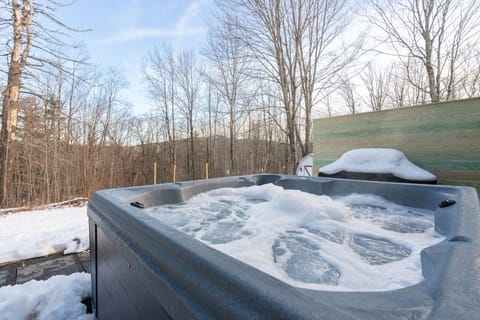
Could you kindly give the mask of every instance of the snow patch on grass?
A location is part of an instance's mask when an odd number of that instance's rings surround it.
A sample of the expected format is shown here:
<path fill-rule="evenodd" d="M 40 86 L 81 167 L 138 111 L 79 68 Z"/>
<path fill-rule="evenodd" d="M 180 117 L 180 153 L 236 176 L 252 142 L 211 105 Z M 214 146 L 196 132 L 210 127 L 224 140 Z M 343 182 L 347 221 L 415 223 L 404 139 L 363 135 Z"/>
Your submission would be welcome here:
<path fill-rule="evenodd" d="M 90 274 L 84 273 L 76 273 L 68 276 L 61 275 L 52 277 L 47 280 L 41 281 L 32 280 L 24 284 L 4 287 L 0 288 L 0 319 L 19 320 L 27 319 L 46 320 L 54 319 L 59 320 L 94 320 L 93 314 L 86 314 L 86 307 L 81 301 L 85 298 L 91 296 L 91 289 Z"/>
<path fill-rule="evenodd" d="M 57 209 L 29 211 L 6 215 L 0 215 L 0 263 L 43 256 L 56 252 L 72 253 L 86 251 L 89 247 L 87 207 L 65 207 Z"/>

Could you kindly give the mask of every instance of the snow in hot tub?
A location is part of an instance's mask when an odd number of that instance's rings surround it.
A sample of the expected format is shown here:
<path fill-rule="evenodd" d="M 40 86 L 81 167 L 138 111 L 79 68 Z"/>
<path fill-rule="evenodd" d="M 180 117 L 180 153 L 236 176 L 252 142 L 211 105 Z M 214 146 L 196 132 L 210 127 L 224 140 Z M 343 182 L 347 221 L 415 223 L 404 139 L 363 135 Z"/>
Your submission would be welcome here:
<path fill-rule="evenodd" d="M 441 241 L 445 238 L 434 230 L 434 212 L 427 210 L 401 206 L 374 195 L 356 194 L 334 199 L 324 195 L 316 195 L 296 190 L 287 190 L 272 184 L 237 188 L 223 188 L 199 194 L 181 204 L 160 206 L 146 210 L 149 215 L 221 251 L 293 286 L 318 290 L 357 291 L 383 291 L 397 289 L 413 285 L 423 281 L 420 258 L 420 251 Z"/>

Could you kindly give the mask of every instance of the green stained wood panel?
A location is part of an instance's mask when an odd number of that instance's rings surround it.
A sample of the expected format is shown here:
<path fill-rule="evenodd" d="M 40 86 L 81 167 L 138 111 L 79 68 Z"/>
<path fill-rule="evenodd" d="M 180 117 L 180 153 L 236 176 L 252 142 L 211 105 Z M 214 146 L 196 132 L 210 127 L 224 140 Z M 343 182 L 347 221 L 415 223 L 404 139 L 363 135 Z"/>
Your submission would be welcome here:
<path fill-rule="evenodd" d="M 379 147 L 400 149 L 413 162 L 423 168 L 436 174 L 440 182 L 445 184 L 466 185 L 478 187 L 480 183 L 480 98 L 474 98 L 398 109 L 321 119 L 315 119 L 313 133 L 314 167 L 315 172 L 322 166 L 332 162 L 348 150 L 365 147 Z"/>

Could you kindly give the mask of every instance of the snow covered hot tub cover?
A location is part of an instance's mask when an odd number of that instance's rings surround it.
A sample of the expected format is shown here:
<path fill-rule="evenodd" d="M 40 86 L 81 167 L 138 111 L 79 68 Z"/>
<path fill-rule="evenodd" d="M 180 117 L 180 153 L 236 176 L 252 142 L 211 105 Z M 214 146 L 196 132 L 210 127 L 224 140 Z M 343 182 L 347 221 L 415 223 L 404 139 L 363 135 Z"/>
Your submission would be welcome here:
<path fill-rule="evenodd" d="M 396 149 L 382 148 L 362 148 L 358 149 L 354 149 L 344 153 L 341 157 L 334 162 L 320 168 L 318 176 L 338 178 L 385 181 L 436 184 L 437 180 L 436 176 L 410 162 L 402 152 Z"/>
<path fill-rule="evenodd" d="M 93 301 L 96 319 L 431 319 L 474 319 L 480 314 L 480 211 L 478 196 L 474 188 L 362 181 L 278 175 L 252 175 L 100 191 L 94 194 L 88 205 L 91 251 Z M 224 223 L 222 231 L 199 235 L 203 242 L 190 235 L 203 232 L 201 227 L 226 215 L 238 222 L 267 213 L 274 226 L 283 225 L 275 217 L 275 207 L 285 222 L 291 214 L 294 221 L 303 221 L 300 230 L 287 230 L 267 248 L 278 263 L 286 265 L 287 274 L 294 277 L 294 283 L 286 282 L 221 251 L 222 246 L 243 236 L 256 236 L 256 229 L 244 233 L 233 224 Z M 349 265 L 338 266 L 328 255 L 318 258 L 317 253 L 326 242 L 341 249 L 363 254 L 371 263 L 364 264 L 368 269 L 383 268 L 382 280 L 386 285 L 376 288 L 366 283 L 357 290 L 342 291 L 342 273 Z M 409 269 L 419 267 L 421 279 L 408 286 L 393 290 L 385 276 L 393 268 L 392 280 L 404 277 L 412 271 L 397 269 L 399 260 L 414 254 L 416 243 L 411 244 L 398 238 L 404 232 L 411 239 L 422 239 L 426 231 L 438 234 L 438 241 L 418 252 L 418 265 L 409 264 Z M 377 217 L 380 206 L 372 206 L 363 219 L 347 226 L 344 222 L 349 219 L 348 210 L 337 212 L 335 208 L 346 209 L 334 199 L 348 199 L 346 203 L 355 205 L 353 213 L 366 204 L 371 197 L 385 199 L 376 203 L 391 208 L 394 220 Z M 290 192 L 307 202 L 319 197 L 327 209 L 319 209 L 318 218 L 310 212 L 304 212 L 298 208 L 315 208 L 314 203 L 295 204 L 285 198 Z M 188 215 L 162 217 L 175 222 L 176 228 L 152 216 L 156 207 L 159 215 L 167 215 L 183 206 L 190 207 Z M 309 284 L 297 285 L 298 281 L 318 281 L 315 265 L 327 276 L 319 280 L 336 287 L 316 289 Z M 370 221 L 382 228 L 382 239 L 377 238 L 373 231 L 359 235 L 357 227 Z M 219 206 L 221 210 L 209 219 L 208 214 L 196 220 L 196 203 L 199 211 Z M 233 205 L 224 197 L 227 192 L 234 197 L 245 196 L 249 203 L 238 201 Z M 247 218 L 240 209 L 248 205 L 255 207 Z M 243 250 L 256 250 L 266 245 L 259 241 Z M 410 223 L 415 216 L 420 217 L 419 224 Z M 263 199 L 254 191 L 263 190 Z M 204 242 L 216 243 L 217 247 L 211 247 Z M 300 255 L 309 257 L 303 264 Z M 274 202 L 264 202 L 271 195 Z M 376 243 L 376 253 L 369 250 Z M 373 287 L 374 291 L 366 291 L 365 287 Z M 405 211 L 397 206 L 413 209 Z M 214 199 L 204 198 L 205 193 Z M 306 270 L 307 278 L 301 275 Z M 397 224 L 401 220 L 407 224 Z"/>

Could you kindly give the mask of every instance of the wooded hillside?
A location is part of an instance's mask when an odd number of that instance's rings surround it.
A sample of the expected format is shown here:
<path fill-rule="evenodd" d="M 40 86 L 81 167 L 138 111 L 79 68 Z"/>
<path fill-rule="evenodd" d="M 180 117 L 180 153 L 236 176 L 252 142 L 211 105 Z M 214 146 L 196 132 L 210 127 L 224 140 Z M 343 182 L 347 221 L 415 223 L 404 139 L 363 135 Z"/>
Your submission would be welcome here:
<path fill-rule="evenodd" d="M 117 67 L 95 65 L 89 62 L 87 47 L 71 43 L 77 33 L 89 31 L 76 29 L 56 17 L 56 9 L 71 2 L 41 0 L 0 0 L 0 42 L 4 44 L 1 50 L 0 81 L 3 96 L 0 142 L 0 206 L 7 207 L 59 201 L 78 196 L 89 196 L 97 189 L 153 183 L 154 163 L 157 163 L 157 182 L 164 182 L 205 178 L 207 162 L 209 177 L 264 172 L 292 173 L 295 165 L 302 157 L 312 152 L 312 118 L 367 111 L 376 111 L 480 95 L 480 2 L 453 0 L 373 0 L 365 1 L 343 0 L 220 0 L 211 2 L 212 18 L 208 23 L 205 44 L 200 48 L 187 48 L 152 42 L 151 49 L 143 54 L 143 65 L 137 65 L 149 104 L 142 114 L 134 114 L 131 107 L 139 101 L 126 101 L 124 93 L 129 89 L 126 75 Z"/>

